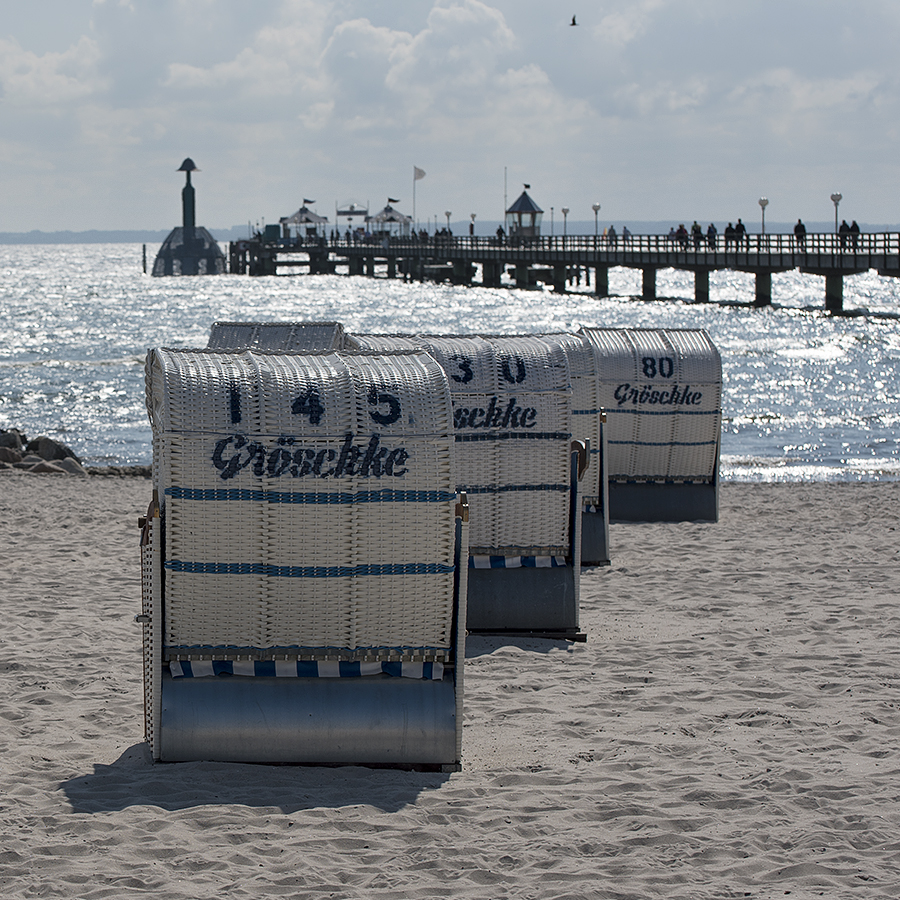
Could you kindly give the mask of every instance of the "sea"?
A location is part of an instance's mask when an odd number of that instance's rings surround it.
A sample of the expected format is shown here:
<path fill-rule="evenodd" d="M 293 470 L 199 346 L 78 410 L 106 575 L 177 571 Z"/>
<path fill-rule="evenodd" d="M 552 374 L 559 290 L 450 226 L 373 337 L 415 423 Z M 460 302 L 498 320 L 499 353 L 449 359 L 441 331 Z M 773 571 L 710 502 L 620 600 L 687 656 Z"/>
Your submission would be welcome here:
<path fill-rule="evenodd" d="M 642 301 L 639 270 L 610 269 L 610 297 L 601 299 L 576 286 L 571 292 L 465 287 L 341 275 L 270 277 L 223 276 L 154 278 L 143 273 L 141 244 L 0 245 L 0 429 L 19 428 L 30 438 L 44 434 L 67 443 L 87 466 L 150 464 L 152 454 L 150 429 L 144 399 L 144 365 L 148 347 L 205 347 L 214 321 L 338 321 L 350 332 L 519 334 L 572 330 L 585 326 L 628 328 L 704 328 L 721 352 L 724 384 L 721 478 L 740 482 L 900 480 L 900 283 L 872 272 L 844 278 L 844 317 L 824 312 L 824 278 L 793 272 L 772 275 L 773 306 L 755 310 L 753 275 L 729 271 L 710 273 L 710 303 L 695 304 L 692 273 L 659 270 L 656 301 Z M 148 269 L 159 246 L 147 245 Z"/>

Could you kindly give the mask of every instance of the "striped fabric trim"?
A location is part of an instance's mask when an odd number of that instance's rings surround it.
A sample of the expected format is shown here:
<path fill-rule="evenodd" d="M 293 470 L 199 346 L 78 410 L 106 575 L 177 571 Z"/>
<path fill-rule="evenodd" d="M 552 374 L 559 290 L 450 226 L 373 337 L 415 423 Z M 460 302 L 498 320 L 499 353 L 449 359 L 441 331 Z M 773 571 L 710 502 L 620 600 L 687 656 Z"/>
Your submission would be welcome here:
<path fill-rule="evenodd" d="M 527 439 L 536 440 L 567 440 L 571 438 L 571 433 L 543 433 L 539 432 L 533 433 L 508 433 L 471 434 L 458 434 L 454 436 L 455 442 L 470 442 L 516 440 L 523 440 Z"/>
<path fill-rule="evenodd" d="M 566 559 L 561 556 L 518 556 L 510 557 L 490 555 L 475 555 L 469 557 L 469 568 L 488 569 L 519 568 L 553 568 L 566 567 Z"/>
<path fill-rule="evenodd" d="M 553 492 L 566 492 L 570 490 L 570 486 L 563 484 L 538 484 L 534 485 L 514 485 L 492 486 L 467 486 L 460 488 L 469 494 L 498 494 L 510 492 L 548 491 Z"/>
<path fill-rule="evenodd" d="M 394 575 L 427 575 L 448 574 L 454 572 L 453 564 L 431 563 L 363 564 L 355 566 L 282 566 L 260 563 L 235 563 L 197 562 L 177 560 L 167 560 L 164 565 L 170 571 L 183 573 L 229 575 L 262 575 L 272 577 L 324 578 L 335 577 L 352 577 Z"/>
<path fill-rule="evenodd" d="M 360 491 L 355 493 L 275 492 L 247 489 L 200 489 L 177 487 L 170 487 L 165 490 L 165 494 L 176 499 L 203 501 L 247 501 L 266 502 L 274 504 L 350 504 L 370 502 L 444 502 L 456 499 L 456 494 L 445 491 L 388 490 L 372 491 Z"/>
<path fill-rule="evenodd" d="M 621 445 L 670 447 L 681 446 L 704 446 L 717 445 L 719 441 L 715 440 L 692 442 L 676 441 L 651 442 L 628 440 L 611 440 L 607 442 L 611 445 Z"/>
<path fill-rule="evenodd" d="M 632 475 L 610 474 L 609 479 L 610 483 L 636 485 L 648 484 L 659 485 L 685 485 L 689 486 L 698 485 L 709 485 L 713 483 L 713 478 L 704 476 L 671 478 L 663 476 L 656 478 L 649 476 L 638 478 Z"/>
<path fill-rule="evenodd" d="M 173 678 L 189 678 L 227 676 L 311 678 L 354 678 L 384 674 L 391 676 L 441 681 L 444 674 L 444 663 L 321 661 L 284 660 L 190 660 L 169 662 L 170 671 Z"/>

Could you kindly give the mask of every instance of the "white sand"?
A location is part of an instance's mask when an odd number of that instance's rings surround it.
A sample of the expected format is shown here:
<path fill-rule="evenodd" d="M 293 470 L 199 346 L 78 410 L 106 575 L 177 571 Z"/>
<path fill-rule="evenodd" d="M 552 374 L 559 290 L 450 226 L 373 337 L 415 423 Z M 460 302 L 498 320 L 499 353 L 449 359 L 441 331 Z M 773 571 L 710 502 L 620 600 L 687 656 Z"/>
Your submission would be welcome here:
<path fill-rule="evenodd" d="M 152 765 L 143 742 L 139 629 L 132 620 L 140 605 L 137 516 L 146 510 L 150 483 L 142 479 L 85 479 L 3 472 L 0 483 L 0 897 L 127 898 L 547 898 L 892 898 L 900 896 L 900 620 L 898 612 L 900 485 L 725 485 L 719 525 L 614 525 L 612 567 L 585 572 L 581 622 L 588 644 L 469 638 L 463 772 L 447 775 L 378 770 L 203 764 Z"/>

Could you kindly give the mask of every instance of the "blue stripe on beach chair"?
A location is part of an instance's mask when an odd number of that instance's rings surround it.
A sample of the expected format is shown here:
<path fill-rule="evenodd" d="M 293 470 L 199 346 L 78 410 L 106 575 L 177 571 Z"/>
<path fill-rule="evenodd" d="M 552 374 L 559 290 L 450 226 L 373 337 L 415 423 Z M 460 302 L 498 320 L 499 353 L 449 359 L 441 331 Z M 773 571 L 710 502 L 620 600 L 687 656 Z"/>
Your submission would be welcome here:
<path fill-rule="evenodd" d="M 565 484 L 525 484 L 519 485 L 460 486 L 460 490 L 464 491 L 470 494 L 499 494 L 511 492 L 538 492 L 542 491 L 557 492 L 566 492 L 570 490 L 570 486 Z"/>
<path fill-rule="evenodd" d="M 180 573 L 228 575 L 262 575 L 272 577 L 316 578 L 377 576 L 390 575 L 441 575 L 455 572 L 454 565 L 438 563 L 363 564 L 355 566 L 284 566 L 260 563 L 234 563 L 167 560 L 164 565 L 167 570 Z"/>
<path fill-rule="evenodd" d="M 470 442 L 516 440 L 567 440 L 571 438 L 571 433 L 534 433 L 524 432 L 520 433 L 506 432 L 500 433 L 472 434 L 456 434 L 454 437 L 455 442 Z"/>
<path fill-rule="evenodd" d="M 676 441 L 651 442 L 628 440 L 611 440 L 607 443 L 611 445 L 657 446 L 663 447 L 670 446 L 682 446 L 687 447 L 717 445 L 719 441 L 715 440 L 692 442 Z"/>
<path fill-rule="evenodd" d="M 559 556 L 516 556 L 486 555 L 469 555 L 469 568 L 487 569 L 520 568 L 555 568 L 567 566 L 565 557 Z"/>
<path fill-rule="evenodd" d="M 607 408 L 605 412 L 615 414 L 648 415 L 675 415 L 682 416 L 686 415 L 701 416 L 713 416 L 721 414 L 721 409 L 709 410 L 704 411 L 700 410 L 691 410 L 685 409 L 680 406 L 674 406 L 670 409 L 666 410 L 654 410 L 626 408 Z"/>
<path fill-rule="evenodd" d="M 444 664 L 436 662 L 370 662 L 346 661 L 272 660 L 179 660 L 169 662 L 170 671 L 173 678 L 188 678 L 230 676 L 253 677 L 354 678 L 385 674 L 394 677 L 403 677 L 428 680 L 442 680 L 444 673 Z"/>
<path fill-rule="evenodd" d="M 360 491 L 353 493 L 325 492 L 282 492 L 251 489 L 224 488 L 202 489 L 179 487 L 170 487 L 165 490 L 166 495 L 176 499 L 203 501 L 246 501 L 265 502 L 275 504 L 347 504 L 377 502 L 402 502 L 425 503 L 445 502 L 456 499 L 456 494 L 444 491 L 399 490 Z"/>

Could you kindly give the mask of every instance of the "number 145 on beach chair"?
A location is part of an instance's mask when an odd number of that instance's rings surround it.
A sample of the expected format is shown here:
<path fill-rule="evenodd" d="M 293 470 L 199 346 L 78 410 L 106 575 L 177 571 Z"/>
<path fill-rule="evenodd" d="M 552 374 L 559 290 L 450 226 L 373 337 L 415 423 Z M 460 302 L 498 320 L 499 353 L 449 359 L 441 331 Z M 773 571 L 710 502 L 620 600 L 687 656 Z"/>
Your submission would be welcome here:
<path fill-rule="evenodd" d="M 451 769 L 460 765 L 469 506 L 457 492 L 450 397 L 445 372 L 425 353 L 287 353 L 154 350 L 147 357 L 147 397 L 154 438 L 154 500 L 143 531 L 143 621 L 146 730 L 154 759 L 433 766 Z"/>

